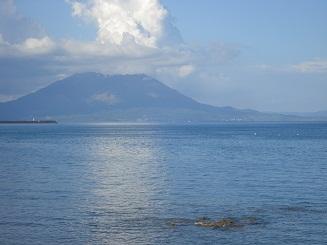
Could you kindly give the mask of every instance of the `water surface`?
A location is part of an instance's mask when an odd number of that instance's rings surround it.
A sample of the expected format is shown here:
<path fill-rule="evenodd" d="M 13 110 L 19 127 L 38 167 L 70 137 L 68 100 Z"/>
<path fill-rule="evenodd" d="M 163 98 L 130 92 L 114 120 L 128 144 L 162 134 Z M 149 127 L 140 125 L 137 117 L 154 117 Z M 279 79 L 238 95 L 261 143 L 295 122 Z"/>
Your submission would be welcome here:
<path fill-rule="evenodd" d="M 327 124 L 266 124 L 176 125 L 115 125 L 111 124 L 93 125 L 0 125 L 0 244 L 295 244 L 323 244 L 327 242 Z M 232 229 L 211 229 L 194 226 L 192 222 L 201 215 L 216 219 L 228 217 L 239 219 L 254 217 L 258 220 L 258 224 Z M 181 225 L 174 226 L 168 225 L 171 220 L 181 221 Z"/>

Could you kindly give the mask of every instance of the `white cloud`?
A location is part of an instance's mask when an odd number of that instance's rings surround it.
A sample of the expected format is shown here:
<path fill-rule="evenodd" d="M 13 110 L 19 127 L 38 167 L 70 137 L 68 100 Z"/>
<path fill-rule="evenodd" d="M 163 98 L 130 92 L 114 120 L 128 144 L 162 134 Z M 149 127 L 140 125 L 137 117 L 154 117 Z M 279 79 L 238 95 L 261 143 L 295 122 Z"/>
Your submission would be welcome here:
<path fill-rule="evenodd" d="M 133 40 L 136 44 L 148 47 L 157 47 L 158 44 L 163 34 L 168 15 L 167 10 L 162 6 L 158 0 L 126 0 L 122 1 L 112 0 L 92 0 L 87 3 L 82 3 L 75 0 L 69 1 L 71 2 L 74 16 L 87 17 L 93 19 L 97 26 L 97 40 L 102 44 L 107 44 L 122 45 L 126 39 L 129 40 Z"/>
<path fill-rule="evenodd" d="M 23 16 L 17 11 L 14 0 L 1 0 L 0 3 L 0 57 L 12 56 L 17 57 L 17 56 L 34 55 L 42 55 L 49 52 L 54 49 L 55 44 L 45 33 L 45 32 L 37 23 L 30 19 Z"/>
<path fill-rule="evenodd" d="M 85 8 L 84 4 L 83 4 L 79 2 L 66 0 L 66 2 L 70 3 L 72 7 L 73 12 L 72 13 L 73 16 L 81 16 L 85 10 Z"/>
<path fill-rule="evenodd" d="M 49 36 L 45 35 L 38 37 L 28 37 L 18 42 L 12 43 L 4 38 L 0 39 L 0 56 L 3 57 L 11 56 L 15 57 L 30 56 L 41 56 L 48 55 L 48 59 L 52 60 L 56 69 L 60 67 L 61 73 L 70 73 L 88 71 L 92 70 L 105 73 L 147 73 L 152 75 L 156 75 L 158 70 L 165 70 L 177 77 L 185 77 L 191 74 L 196 67 L 189 65 L 197 54 L 189 46 L 185 45 L 181 42 L 175 42 L 178 38 L 179 32 L 175 31 L 167 10 L 162 6 L 158 0 L 89 0 L 85 1 L 67 0 L 72 5 L 72 15 L 93 21 L 96 25 L 98 35 L 96 40 L 87 42 L 76 40 L 52 40 Z M 65 66 L 67 70 L 63 70 Z"/>
<path fill-rule="evenodd" d="M 41 38 L 28 38 L 22 42 L 17 44 L 12 44 L 4 40 L 0 32 L 0 57 L 4 58 L 7 57 L 15 57 L 36 56 L 50 54 L 51 52 L 55 50 L 56 46 L 55 42 L 50 39 L 50 38 L 46 36 Z"/>
<path fill-rule="evenodd" d="M 327 73 L 327 59 L 314 59 L 312 60 L 307 61 L 294 65 L 292 65 L 292 69 L 298 72 L 303 73 Z"/>
<path fill-rule="evenodd" d="M 104 103 L 108 105 L 112 105 L 118 103 L 119 101 L 119 100 L 115 95 L 108 92 L 106 92 L 102 93 L 96 94 L 91 97 L 91 102 L 99 102 Z"/>
<path fill-rule="evenodd" d="M 38 55 L 47 54 L 54 50 L 55 48 L 55 44 L 48 36 L 39 39 L 35 38 L 30 38 L 26 39 L 23 43 L 16 45 L 15 46 L 21 53 L 29 55 Z"/>
<path fill-rule="evenodd" d="M 309 60 L 301 62 L 296 64 L 278 65 L 271 65 L 265 64 L 255 65 L 249 68 L 251 68 L 257 70 L 266 72 L 281 73 L 293 73 L 312 74 L 316 74 L 327 73 L 327 59 L 317 58 L 315 59 Z"/>
<path fill-rule="evenodd" d="M 181 77 L 186 77 L 193 73 L 195 69 L 196 68 L 192 65 L 184 65 L 180 67 L 178 71 L 178 75 Z"/>

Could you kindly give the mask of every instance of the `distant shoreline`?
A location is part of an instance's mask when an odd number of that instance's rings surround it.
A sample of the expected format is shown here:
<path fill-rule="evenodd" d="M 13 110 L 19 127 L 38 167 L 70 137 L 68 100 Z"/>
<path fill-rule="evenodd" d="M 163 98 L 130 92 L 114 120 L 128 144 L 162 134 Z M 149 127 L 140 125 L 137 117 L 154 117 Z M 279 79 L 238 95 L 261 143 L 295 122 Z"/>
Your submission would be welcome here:
<path fill-rule="evenodd" d="M 58 122 L 54 120 L 30 120 L 32 121 L 26 120 L 9 120 L 7 121 L 0 121 L 0 124 L 57 124 Z"/>

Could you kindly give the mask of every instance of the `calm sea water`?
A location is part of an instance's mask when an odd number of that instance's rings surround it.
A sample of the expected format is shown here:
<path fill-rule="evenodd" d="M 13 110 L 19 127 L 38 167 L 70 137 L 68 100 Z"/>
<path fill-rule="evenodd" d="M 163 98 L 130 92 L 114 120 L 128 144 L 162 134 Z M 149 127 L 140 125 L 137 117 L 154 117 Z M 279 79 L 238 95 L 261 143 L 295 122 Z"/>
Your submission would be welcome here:
<path fill-rule="evenodd" d="M 0 126 L 0 244 L 279 244 L 327 244 L 327 124 L 259 124 L 209 125 L 50 125 Z M 256 219 L 257 223 L 229 229 L 215 229 L 198 227 L 193 224 L 195 219 L 202 216 L 218 219 L 231 217 L 237 220 Z M 178 225 L 171 225 L 172 220 Z"/>

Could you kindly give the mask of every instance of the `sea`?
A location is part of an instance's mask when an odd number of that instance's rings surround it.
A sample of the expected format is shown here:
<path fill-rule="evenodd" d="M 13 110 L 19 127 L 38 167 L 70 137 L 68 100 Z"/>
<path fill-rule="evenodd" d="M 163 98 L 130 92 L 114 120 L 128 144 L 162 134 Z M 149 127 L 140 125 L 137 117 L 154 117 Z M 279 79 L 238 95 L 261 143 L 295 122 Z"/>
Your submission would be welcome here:
<path fill-rule="evenodd" d="M 302 245 L 327 244 L 327 123 L 222 123 L 218 124 L 188 124 L 184 125 L 162 124 L 74 124 L 42 125 L 0 125 L 0 244 L 114 244 L 178 244 L 283 244 Z M 212 221 L 231 219 L 236 225 L 224 227 L 204 227 L 195 224 L 200 217 Z"/>

